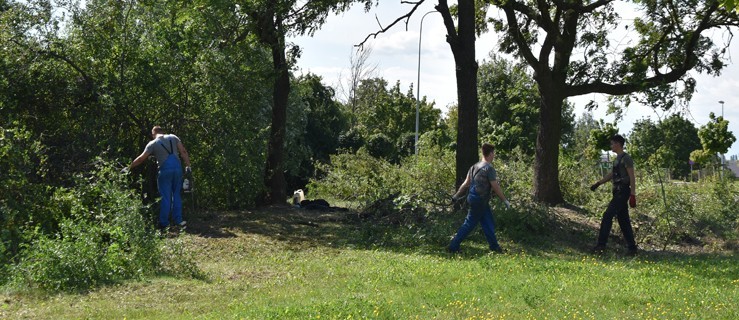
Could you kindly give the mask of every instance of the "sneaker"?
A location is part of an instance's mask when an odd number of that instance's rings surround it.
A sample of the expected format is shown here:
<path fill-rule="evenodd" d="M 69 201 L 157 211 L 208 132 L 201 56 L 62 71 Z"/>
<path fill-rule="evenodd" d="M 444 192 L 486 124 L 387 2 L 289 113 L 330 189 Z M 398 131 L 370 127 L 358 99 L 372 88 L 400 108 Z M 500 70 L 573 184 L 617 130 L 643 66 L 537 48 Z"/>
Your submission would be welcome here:
<path fill-rule="evenodd" d="M 606 248 L 604 245 L 597 245 L 591 249 L 591 252 L 594 254 L 602 254 L 605 252 Z"/>
<path fill-rule="evenodd" d="M 181 231 L 185 231 L 186 227 L 186 221 L 183 221 L 181 222 L 177 225 L 178 231 L 183 232 Z"/>

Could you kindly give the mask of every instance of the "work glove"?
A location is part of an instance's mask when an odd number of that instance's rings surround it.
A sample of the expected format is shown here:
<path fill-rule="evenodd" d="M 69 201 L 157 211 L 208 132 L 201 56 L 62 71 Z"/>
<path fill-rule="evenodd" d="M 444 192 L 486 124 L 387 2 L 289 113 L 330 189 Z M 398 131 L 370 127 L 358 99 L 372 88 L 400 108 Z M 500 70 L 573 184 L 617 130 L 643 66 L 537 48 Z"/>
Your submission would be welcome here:
<path fill-rule="evenodd" d="M 458 202 L 461 198 L 456 196 L 457 195 L 453 195 L 451 198 L 452 202 L 454 203 Z"/>
<path fill-rule="evenodd" d="M 185 173 L 187 174 L 191 174 L 192 171 L 190 166 L 187 166 L 185 169 Z"/>
<path fill-rule="evenodd" d="M 629 201 L 629 205 L 631 208 L 635 208 L 636 206 L 636 199 L 635 195 L 631 194 L 633 195 L 630 195 Z"/>
<path fill-rule="evenodd" d="M 510 209 L 511 207 L 511 205 L 509 201 L 507 199 L 506 201 L 505 199 L 504 204 L 506 208 L 506 209 Z"/>
<path fill-rule="evenodd" d="M 125 174 L 124 175 L 129 173 L 130 172 L 130 168 L 128 167 L 124 167 L 120 172 L 121 174 Z"/>
<path fill-rule="evenodd" d="M 591 185 L 591 188 L 590 186 L 591 191 L 595 191 L 599 186 L 600 185 L 597 181 L 595 184 Z"/>

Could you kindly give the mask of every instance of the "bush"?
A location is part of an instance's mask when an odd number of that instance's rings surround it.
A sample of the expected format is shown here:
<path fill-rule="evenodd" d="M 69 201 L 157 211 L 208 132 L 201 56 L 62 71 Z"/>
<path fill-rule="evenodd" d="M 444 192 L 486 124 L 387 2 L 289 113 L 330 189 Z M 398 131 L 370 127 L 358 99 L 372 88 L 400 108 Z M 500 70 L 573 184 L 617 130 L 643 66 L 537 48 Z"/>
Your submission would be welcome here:
<path fill-rule="evenodd" d="M 606 205 L 610 198 L 604 197 L 598 192 L 593 192 L 589 189 L 591 185 L 602 178 L 605 172 L 600 169 L 595 161 L 584 159 L 573 159 L 561 153 L 560 158 L 559 170 L 560 184 L 565 201 L 571 204 L 594 204 L 587 209 L 597 211 L 604 210 Z M 609 189 L 611 186 L 602 186 L 603 189 Z"/>
<path fill-rule="evenodd" d="M 313 197 L 326 198 L 357 203 L 364 205 L 400 192 L 399 184 L 397 182 L 398 178 L 393 174 L 396 170 L 396 166 L 384 160 L 373 157 L 367 151 L 360 149 L 356 154 L 346 153 L 331 156 L 329 164 L 316 163 L 317 168 L 321 173 L 316 175 L 322 177 L 318 180 L 312 179 L 308 187 Z"/>
<path fill-rule="evenodd" d="M 453 211 L 449 198 L 454 191 L 454 152 L 433 145 L 429 147 L 422 144 L 418 156 L 411 156 L 402 160 L 400 165 L 394 165 L 385 160 L 376 158 L 364 151 L 354 154 L 342 154 L 331 157 L 331 165 L 323 165 L 324 178 L 312 181 L 310 187 L 314 197 L 323 197 L 358 204 L 363 217 L 390 224 L 417 225 L 440 213 Z M 668 182 L 661 184 L 658 176 L 644 169 L 637 171 L 638 207 L 631 210 L 631 218 L 640 242 L 657 246 L 687 242 L 700 243 L 704 237 L 716 237 L 736 240 L 739 208 L 739 193 L 736 186 L 728 181 L 704 181 L 697 183 Z M 494 163 L 502 189 L 515 208 L 502 211 L 497 200 L 493 201 L 500 232 L 513 239 L 526 241 L 537 235 L 548 233 L 555 217 L 550 209 L 534 202 L 532 197 L 533 159 L 519 150 L 513 150 L 508 159 L 498 159 Z M 604 185 L 595 192 L 590 191 L 589 186 L 601 177 L 602 171 L 586 162 L 563 157 L 560 166 L 560 180 L 565 199 L 568 203 L 584 208 L 586 213 L 598 218 L 611 200 L 611 185 Z M 433 235 L 428 236 L 443 239 L 449 234 Z M 431 228 L 426 224 L 422 228 Z"/>
<path fill-rule="evenodd" d="M 388 160 L 394 156 L 395 152 L 395 148 L 393 142 L 385 135 L 381 133 L 377 133 L 370 136 L 366 144 L 366 148 L 370 155 L 376 158 L 380 158 Z"/>
<path fill-rule="evenodd" d="M 0 126 L 0 284 L 6 283 L 9 275 L 8 267 L 14 260 L 21 249 L 21 244 L 27 241 L 24 237 L 23 230 L 26 226 L 31 225 L 42 230 L 51 231 L 57 227 L 58 215 L 45 209 L 54 207 L 51 198 L 54 190 L 41 184 L 45 175 L 46 149 L 25 128 L 13 128 L 7 129 Z"/>
<path fill-rule="evenodd" d="M 664 247 L 675 244 L 686 244 L 701 245 L 706 243 L 705 238 L 710 237 L 728 239 L 735 239 L 737 235 L 737 212 L 739 212 L 739 193 L 734 185 L 727 180 L 713 179 L 705 179 L 699 182 L 690 183 L 667 181 L 656 172 L 650 172 L 646 169 L 637 172 L 637 208 L 629 211 L 639 242 Z M 611 198 L 609 186 L 605 185 L 591 196 L 588 196 L 586 191 L 582 196 L 574 196 L 572 191 L 564 194 L 567 199 L 572 199 L 575 204 L 584 207 L 595 215 L 605 210 Z M 570 180 L 578 180 L 584 174 L 577 175 L 578 165 L 569 169 L 573 173 Z M 589 172 L 587 166 L 580 166 L 579 172 Z M 588 180 L 584 178 L 581 188 L 586 190 Z M 577 182 L 569 181 L 574 191 L 577 187 Z"/>
<path fill-rule="evenodd" d="M 502 205 L 494 210 L 497 231 L 516 241 L 529 242 L 535 242 L 540 236 L 549 234 L 554 220 L 553 215 L 545 205 L 539 204 L 529 200 L 521 202 L 516 202 L 514 207 L 510 209 L 505 209 Z"/>
<path fill-rule="evenodd" d="M 146 221 L 142 213 L 144 208 L 134 191 L 128 188 L 126 178 L 111 164 L 98 158 L 95 173 L 77 176 L 76 188 L 70 189 L 59 188 L 54 193 L 50 202 L 54 204 L 43 209 L 59 217 L 58 229 L 53 232 L 47 232 L 38 226 L 25 230 L 23 234 L 28 241 L 21 245 L 18 262 L 11 268 L 14 280 L 19 284 L 54 291 L 85 290 L 103 284 L 126 279 L 134 279 L 160 272 L 167 272 L 167 262 L 162 250 L 166 249 L 165 242 L 159 239 L 151 223 Z"/>

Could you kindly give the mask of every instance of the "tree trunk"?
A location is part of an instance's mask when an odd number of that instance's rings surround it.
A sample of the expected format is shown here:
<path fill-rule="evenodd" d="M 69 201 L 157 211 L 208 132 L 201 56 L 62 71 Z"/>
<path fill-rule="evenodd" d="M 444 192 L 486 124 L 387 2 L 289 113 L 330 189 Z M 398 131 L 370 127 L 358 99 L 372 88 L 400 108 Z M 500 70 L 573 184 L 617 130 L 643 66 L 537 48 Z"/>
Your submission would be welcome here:
<path fill-rule="evenodd" d="M 458 109 L 456 167 L 456 186 L 459 187 L 464 181 L 467 174 L 468 168 L 479 160 L 478 151 L 478 112 L 477 79 L 477 64 L 474 59 L 474 47 L 472 53 L 471 62 L 467 59 L 461 63 L 457 63 L 456 71 L 458 99 L 459 105 Z"/>
<path fill-rule="evenodd" d="M 475 0 L 458 0 L 458 28 L 455 28 L 446 0 L 440 0 L 436 8 L 442 15 L 447 31 L 447 41 L 450 45 L 455 60 L 458 102 L 457 144 L 456 157 L 456 186 L 459 187 L 465 179 L 469 167 L 478 161 L 478 104 L 477 77 L 478 65 L 475 58 Z"/>
<path fill-rule="evenodd" d="M 273 99 L 272 118 L 267 161 L 265 169 L 265 183 L 269 189 L 269 193 L 264 197 L 265 204 L 279 204 L 284 202 L 286 198 L 286 182 L 283 169 L 284 161 L 284 145 L 286 125 L 286 113 L 288 100 L 288 96 L 290 91 L 289 72 L 285 53 L 284 36 L 277 38 L 277 43 L 270 44 L 273 58 L 273 65 L 276 75 L 273 91 Z"/>
<path fill-rule="evenodd" d="M 558 165 L 562 120 L 561 116 L 564 97 L 562 94 L 565 88 L 554 85 L 552 80 L 536 79 L 538 84 L 541 98 L 541 102 L 538 133 L 537 134 L 534 173 L 534 199 L 540 202 L 552 205 L 563 203 L 564 201 L 560 188 L 560 183 L 558 173 Z"/>

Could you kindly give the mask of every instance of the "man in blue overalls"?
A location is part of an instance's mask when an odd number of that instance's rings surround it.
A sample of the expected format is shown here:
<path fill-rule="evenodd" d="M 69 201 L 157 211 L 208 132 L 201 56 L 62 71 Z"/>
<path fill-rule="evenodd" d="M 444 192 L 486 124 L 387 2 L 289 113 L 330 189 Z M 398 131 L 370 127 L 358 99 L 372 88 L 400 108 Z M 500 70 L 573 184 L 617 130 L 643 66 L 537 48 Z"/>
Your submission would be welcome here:
<path fill-rule="evenodd" d="M 163 130 L 160 126 L 154 126 L 151 133 L 153 140 L 147 144 L 142 154 L 135 159 L 128 168 L 129 170 L 143 163 L 147 159 L 149 155 L 154 155 L 158 163 L 159 171 L 157 181 L 158 187 L 161 197 L 159 221 L 158 223 L 161 230 L 165 230 L 169 225 L 170 211 L 175 224 L 182 229 L 185 224 L 182 217 L 182 202 L 180 194 L 183 174 L 180 160 L 180 156 L 186 165 L 185 172 L 191 173 L 190 161 L 188 153 L 180 139 L 176 135 L 170 134 L 165 134 Z"/>
<path fill-rule="evenodd" d="M 465 194 L 470 207 L 466 218 L 447 248 L 447 251 L 454 253 L 459 252 L 461 243 L 476 226 L 479 223 L 490 247 L 488 248 L 493 252 L 501 253 L 505 251 L 499 245 L 495 232 L 495 224 L 491 208 L 489 202 L 493 193 L 504 203 L 507 208 L 510 208 L 510 204 L 504 195 L 498 182 L 497 173 L 491 163 L 495 157 L 494 145 L 486 143 L 481 146 L 482 156 L 482 160 L 471 167 L 469 170 L 465 180 L 460 187 L 456 194 L 452 197 L 453 201 L 459 201 Z"/>
<path fill-rule="evenodd" d="M 612 199 L 603 215 L 597 243 L 592 252 L 600 254 L 606 249 L 606 245 L 612 226 L 612 219 L 616 217 L 626 242 L 629 255 L 636 255 L 638 251 L 630 219 L 628 206 L 636 207 L 634 163 L 632 159 L 624 150 L 625 139 L 620 135 L 614 135 L 610 140 L 611 146 L 611 150 L 617 154 L 613 167 L 611 172 L 591 186 L 591 190 L 595 191 L 600 185 L 610 180 L 613 180 Z"/>

